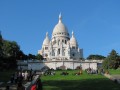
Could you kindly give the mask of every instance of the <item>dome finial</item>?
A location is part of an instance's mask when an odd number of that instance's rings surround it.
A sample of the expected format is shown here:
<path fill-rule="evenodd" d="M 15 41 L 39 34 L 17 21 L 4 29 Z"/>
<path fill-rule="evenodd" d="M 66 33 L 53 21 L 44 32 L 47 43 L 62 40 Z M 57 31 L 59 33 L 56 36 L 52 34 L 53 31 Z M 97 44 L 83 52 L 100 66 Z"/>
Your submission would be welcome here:
<path fill-rule="evenodd" d="M 74 37 L 74 32 L 72 30 L 72 37 Z"/>
<path fill-rule="evenodd" d="M 63 21 L 62 20 L 62 16 L 60 11 L 59 18 L 59 22 Z"/>
<path fill-rule="evenodd" d="M 48 36 L 48 32 L 46 32 L 46 38 Z"/>

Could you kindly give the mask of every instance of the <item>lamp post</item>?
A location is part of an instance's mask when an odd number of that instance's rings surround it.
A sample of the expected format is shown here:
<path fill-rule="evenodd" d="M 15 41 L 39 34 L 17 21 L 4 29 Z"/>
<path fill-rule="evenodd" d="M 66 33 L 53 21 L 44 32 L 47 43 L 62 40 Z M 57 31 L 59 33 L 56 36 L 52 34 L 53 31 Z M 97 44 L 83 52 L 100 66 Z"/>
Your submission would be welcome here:
<path fill-rule="evenodd" d="M 80 68 L 82 68 L 81 61 L 80 59 Z"/>
<path fill-rule="evenodd" d="M 56 66 L 57 62 L 55 62 L 55 68 L 56 70 Z"/>
<path fill-rule="evenodd" d="M 90 67 L 90 60 L 89 62 L 89 69 Z"/>
<path fill-rule="evenodd" d="M 73 62 L 73 71 L 74 69 L 74 60 Z"/>

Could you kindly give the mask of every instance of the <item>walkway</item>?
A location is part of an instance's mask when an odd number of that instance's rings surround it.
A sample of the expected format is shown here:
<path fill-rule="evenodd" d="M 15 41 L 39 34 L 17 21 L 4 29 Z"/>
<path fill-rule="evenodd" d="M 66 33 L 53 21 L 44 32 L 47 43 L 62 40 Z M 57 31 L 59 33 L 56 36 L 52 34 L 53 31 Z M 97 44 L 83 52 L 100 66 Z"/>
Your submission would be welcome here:
<path fill-rule="evenodd" d="M 120 82 L 120 75 L 110 75 L 118 81 L 119 84 Z"/>
<path fill-rule="evenodd" d="M 120 84 L 120 75 L 116 75 L 104 74 L 104 76 L 105 76 L 111 80 L 116 82 Z"/>

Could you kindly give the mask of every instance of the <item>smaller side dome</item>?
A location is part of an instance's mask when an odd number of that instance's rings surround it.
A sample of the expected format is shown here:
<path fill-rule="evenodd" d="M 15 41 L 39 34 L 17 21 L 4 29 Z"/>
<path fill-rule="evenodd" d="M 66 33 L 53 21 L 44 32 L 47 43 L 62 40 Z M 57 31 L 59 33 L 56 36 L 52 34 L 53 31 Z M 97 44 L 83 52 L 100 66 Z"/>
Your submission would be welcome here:
<path fill-rule="evenodd" d="M 74 36 L 74 33 L 72 31 L 72 36 L 70 40 L 70 45 L 78 46 L 77 45 L 77 41 Z"/>
<path fill-rule="evenodd" d="M 48 36 L 48 31 L 46 34 L 46 37 L 43 42 L 43 45 L 49 45 L 50 40 Z"/>

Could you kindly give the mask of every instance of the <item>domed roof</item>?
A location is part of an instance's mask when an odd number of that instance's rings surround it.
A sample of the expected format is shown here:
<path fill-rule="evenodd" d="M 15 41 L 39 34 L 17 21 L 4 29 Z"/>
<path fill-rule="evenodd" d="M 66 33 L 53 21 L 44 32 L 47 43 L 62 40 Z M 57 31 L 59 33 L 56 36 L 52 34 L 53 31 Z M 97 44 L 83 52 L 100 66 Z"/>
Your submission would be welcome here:
<path fill-rule="evenodd" d="M 74 33 L 72 31 L 72 36 L 70 40 L 70 45 L 77 45 L 77 41 L 74 36 Z"/>
<path fill-rule="evenodd" d="M 49 45 L 50 40 L 48 36 L 48 31 L 46 34 L 46 37 L 43 42 L 43 45 Z"/>
<path fill-rule="evenodd" d="M 59 34 L 63 34 L 63 33 L 67 35 L 68 35 L 68 31 L 66 27 L 62 22 L 62 17 L 60 13 L 59 17 L 59 21 L 58 24 L 54 27 L 52 35 L 53 34 L 54 35 Z"/>

